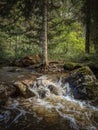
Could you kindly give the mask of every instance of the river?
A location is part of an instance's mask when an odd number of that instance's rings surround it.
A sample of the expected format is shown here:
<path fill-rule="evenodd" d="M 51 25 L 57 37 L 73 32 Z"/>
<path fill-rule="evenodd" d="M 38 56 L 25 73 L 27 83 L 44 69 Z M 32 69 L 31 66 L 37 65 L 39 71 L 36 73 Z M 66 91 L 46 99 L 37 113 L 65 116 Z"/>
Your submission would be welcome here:
<path fill-rule="evenodd" d="M 30 86 L 29 89 L 35 94 L 34 96 L 29 98 L 17 97 L 13 98 L 9 97 L 8 100 L 4 106 L 3 104 L 0 108 L 0 130 L 98 130 L 98 107 L 96 106 L 90 105 L 89 101 L 82 101 L 74 99 L 72 94 L 70 90 L 70 87 L 68 83 L 64 84 L 62 82 L 62 78 L 56 79 L 51 79 L 51 77 L 48 79 L 46 75 L 40 77 L 34 82 L 33 86 Z"/>

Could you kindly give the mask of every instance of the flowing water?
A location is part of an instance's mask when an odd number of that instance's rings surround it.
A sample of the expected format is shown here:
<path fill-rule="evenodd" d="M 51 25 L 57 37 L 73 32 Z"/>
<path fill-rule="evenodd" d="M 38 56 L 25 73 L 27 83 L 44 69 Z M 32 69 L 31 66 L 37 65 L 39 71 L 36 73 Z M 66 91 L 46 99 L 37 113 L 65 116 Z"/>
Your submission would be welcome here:
<path fill-rule="evenodd" d="M 13 98 L 9 98 L 5 105 L 0 108 L 0 130 L 98 130 L 98 107 L 91 106 L 88 102 L 76 100 L 74 99 L 70 89 L 70 87 L 68 83 L 64 84 L 62 83 L 62 79 L 56 80 L 51 80 L 46 77 L 48 76 L 43 76 L 41 77 L 40 77 L 35 81 L 33 85 L 29 86 L 30 91 L 35 94 L 34 95 L 33 97 L 25 99 L 26 98 L 21 97 Z"/>

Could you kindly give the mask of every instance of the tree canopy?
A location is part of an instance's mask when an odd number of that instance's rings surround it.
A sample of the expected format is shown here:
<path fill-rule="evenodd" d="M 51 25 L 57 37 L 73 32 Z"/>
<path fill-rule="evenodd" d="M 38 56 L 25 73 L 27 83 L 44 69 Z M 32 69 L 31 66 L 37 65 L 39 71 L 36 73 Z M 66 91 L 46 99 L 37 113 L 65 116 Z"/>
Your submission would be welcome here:
<path fill-rule="evenodd" d="M 27 53 L 32 54 L 38 54 L 42 55 L 42 62 L 46 64 L 48 61 L 47 57 L 55 59 L 58 57 L 59 58 L 67 59 L 68 56 L 70 58 L 76 55 L 78 57 L 77 55 L 84 55 L 85 51 L 88 53 L 92 52 L 97 54 L 98 49 L 97 49 L 98 42 L 97 44 L 98 38 L 97 30 L 98 22 L 98 4 L 97 0 L 89 0 L 91 1 L 85 0 L 52 0 L 19 0 L 2 0 L 0 3 L 0 34 L 1 38 L 0 41 L 0 46 L 1 50 L 5 50 L 3 54 L 7 52 L 10 56 L 15 56 L 26 55 Z M 10 48 L 12 50 L 12 54 L 9 53 Z M 78 50 L 81 50 L 76 54 L 74 52 Z M 47 59 L 46 61 L 44 60 Z"/>

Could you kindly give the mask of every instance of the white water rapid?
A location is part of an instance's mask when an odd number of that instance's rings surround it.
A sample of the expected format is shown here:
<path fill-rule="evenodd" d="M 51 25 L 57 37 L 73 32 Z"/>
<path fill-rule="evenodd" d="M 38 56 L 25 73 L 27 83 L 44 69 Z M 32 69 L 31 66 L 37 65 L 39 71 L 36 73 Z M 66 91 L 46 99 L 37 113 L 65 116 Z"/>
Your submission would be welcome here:
<path fill-rule="evenodd" d="M 9 98 L 6 104 L 7 105 L 2 106 L 0 110 L 0 126 L 1 124 L 0 130 L 14 130 L 18 129 L 25 130 L 73 130 L 98 130 L 98 107 L 91 106 L 90 104 L 84 101 L 75 100 L 72 95 L 70 89 L 70 87 L 68 83 L 64 84 L 62 83 L 62 79 L 56 80 L 51 80 L 46 77 L 48 76 L 41 76 L 34 82 L 33 86 L 29 86 L 30 91 L 35 94 L 35 96 L 30 98 L 24 99 L 26 98 L 21 97 L 13 98 Z"/>

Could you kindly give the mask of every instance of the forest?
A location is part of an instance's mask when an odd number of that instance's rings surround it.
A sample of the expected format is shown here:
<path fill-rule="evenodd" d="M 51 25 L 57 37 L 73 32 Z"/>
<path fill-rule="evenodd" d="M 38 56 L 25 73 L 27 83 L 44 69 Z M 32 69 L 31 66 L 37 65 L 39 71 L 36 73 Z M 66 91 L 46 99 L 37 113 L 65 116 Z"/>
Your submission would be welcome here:
<path fill-rule="evenodd" d="M 59 130 L 98 130 L 98 0 L 1 0 L 0 3 L 0 130 Z"/>

